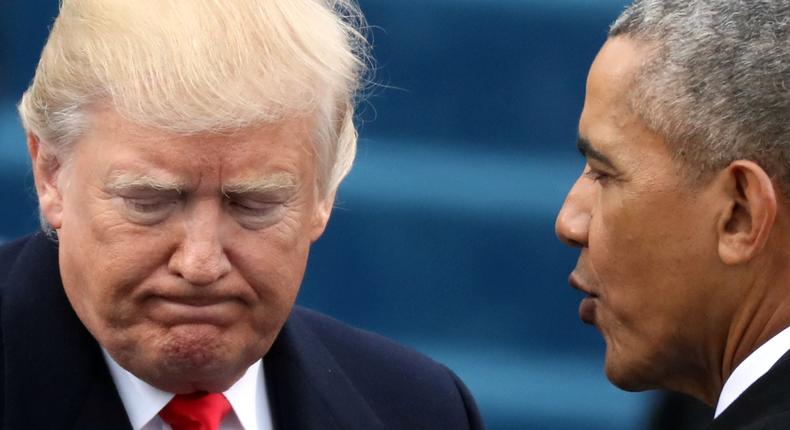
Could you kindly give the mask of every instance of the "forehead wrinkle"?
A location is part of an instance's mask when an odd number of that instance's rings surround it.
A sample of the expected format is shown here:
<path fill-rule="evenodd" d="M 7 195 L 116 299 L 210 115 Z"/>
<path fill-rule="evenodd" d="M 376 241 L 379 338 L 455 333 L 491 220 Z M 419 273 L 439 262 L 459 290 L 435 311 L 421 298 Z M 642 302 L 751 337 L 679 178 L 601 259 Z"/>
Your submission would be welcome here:
<path fill-rule="evenodd" d="M 259 178 L 254 178 L 230 182 L 222 186 L 222 194 L 262 193 L 285 191 L 296 189 L 297 182 L 293 175 L 285 173 L 279 173 L 270 176 Z"/>
<path fill-rule="evenodd" d="M 175 191 L 181 194 L 186 187 L 182 182 L 156 178 L 146 174 L 127 172 L 115 172 L 111 174 L 106 186 L 109 190 L 121 190 L 135 188 L 147 188 L 159 191 Z"/>

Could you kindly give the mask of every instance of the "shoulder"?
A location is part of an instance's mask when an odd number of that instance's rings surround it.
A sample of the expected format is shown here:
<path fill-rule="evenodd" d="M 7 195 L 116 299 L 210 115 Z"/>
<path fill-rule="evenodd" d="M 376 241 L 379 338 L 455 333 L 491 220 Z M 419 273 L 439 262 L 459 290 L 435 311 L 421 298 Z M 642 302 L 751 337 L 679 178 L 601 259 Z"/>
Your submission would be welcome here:
<path fill-rule="evenodd" d="M 450 379 L 454 376 L 445 366 L 414 350 L 375 333 L 353 327 L 326 315 L 311 310 L 296 306 L 292 313 L 292 317 L 304 323 L 321 341 L 338 361 L 368 368 L 376 368 L 378 378 L 391 374 L 397 376 L 407 373 L 412 375 L 416 372 L 435 376 L 441 380 Z"/>
<path fill-rule="evenodd" d="M 790 391 L 786 387 L 790 386 L 790 352 L 787 352 L 766 374 L 761 377 L 737 398 L 708 428 L 711 430 L 728 429 L 769 430 L 790 428 Z"/>
<path fill-rule="evenodd" d="M 20 275 L 20 272 L 28 272 L 37 268 L 49 267 L 57 264 L 57 244 L 42 232 L 38 232 L 13 241 L 0 245 L 0 286 L 4 285 L 10 278 L 14 278 Z"/>
<path fill-rule="evenodd" d="M 12 269 L 17 262 L 25 247 L 29 242 L 33 236 L 31 235 L 0 245 L 0 283 L 5 281 Z"/>
<path fill-rule="evenodd" d="M 11 299 L 11 305 L 7 299 L 9 280 L 15 277 L 14 272 L 17 271 L 26 249 L 30 246 L 30 242 L 34 240 L 35 235 L 31 235 L 3 244 L 0 248 L 0 369 L 2 369 L 2 373 L 0 373 L 0 385 L 6 388 L 6 374 L 8 373 L 6 355 L 6 345 L 8 312 L 3 311 L 9 306 L 14 306 L 15 302 Z M 6 416 L 5 405 L 6 396 L 5 389 L 0 390 L 0 420 L 4 421 Z"/>
<path fill-rule="evenodd" d="M 320 338 L 323 344 L 328 347 L 336 358 L 354 357 L 358 359 L 362 357 L 369 359 L 368 363 L 378 363 L 383 360 L 387 365 L 394 364 L 405 366 L 412 366 L 436 372 L 445 372 L 445 367 L 422 354 L 412 349 L 397 343 L 381 335 L 354 327 L 326 315 L 295 305 L 290 318 L 299 320 Z"/>
<path fill-rule="evenodd" d="M 790 428 L 790 410 L 788 410 L 783 412 L 764 417 L 747 425 L 735 427 L 733 427 L 745 430 L 785 430 Z M 719 427 L 723 429 L 726 427 Z"/>
<path fill-rule="evenodd" d="M 380 335 L 353 327 L 320 313 L 297 306 L 292 311 L 291 320 L 307 328 L 316 336 L 360 392 L 385 420 L 402 420 L 408 416 L 417 417 L 421 415 L 452 416 L 457 417 L 459 425 L 450 427 L 460 429 L 464 428 L 479 429 L 482 425 L 478 410 L 472 397 L 462 381 L 447 367 L 412 349 L 397 343 Z M 416 422 L 412 428 L 423 428 Z"/>

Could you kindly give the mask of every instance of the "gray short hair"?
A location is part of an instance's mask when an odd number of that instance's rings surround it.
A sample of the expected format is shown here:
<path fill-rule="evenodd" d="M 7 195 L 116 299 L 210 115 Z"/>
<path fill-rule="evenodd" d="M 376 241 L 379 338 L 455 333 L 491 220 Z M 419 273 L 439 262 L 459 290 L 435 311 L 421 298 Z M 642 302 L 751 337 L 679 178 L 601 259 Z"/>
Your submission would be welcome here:
<path fill-rule="evenodd" d="M 665 137 L 670 148 L 688 173 L 697 180 L 703 179 L 737 159 L 748 159 L 757 162 L 776 180 L 786 194 L 790 189 L 790 3 L 786 0 L 637 0 L 615 21 L 610 30 L 609 37 L 626 36 L 651 46 L 650 57 L 634 78 L 631 105 L 653 130 Z"/>
<path fill-rule="evenodd" d="M 91 111 L 109 107 L 131 122 L 178 134 L 223 133 L 279 121 L 289 116 L 309 116 L 316 119 L 315 144 L 318 190 L 322 197 L 334 191 L 350 169 L 355 155 L 357 132 L 353 121 L 355 99 L 369 60 L 362 15 L 353 0 L 62 0 L 60 11 L 45 46 L 33 81 L 19 104 L 20 117 L 27 131 L 33 133 L 55 154 L 66 158 L 74 142 L 90 127 Z"/>

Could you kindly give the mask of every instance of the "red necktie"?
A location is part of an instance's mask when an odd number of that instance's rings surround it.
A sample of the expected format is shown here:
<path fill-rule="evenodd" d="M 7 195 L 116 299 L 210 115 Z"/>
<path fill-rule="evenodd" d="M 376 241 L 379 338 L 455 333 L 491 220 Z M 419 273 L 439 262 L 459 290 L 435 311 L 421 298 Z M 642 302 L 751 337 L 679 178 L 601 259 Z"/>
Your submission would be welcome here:
<path fill-rule="evenodd" d="M 175 430 L 218 430 L 220 422 L 231 409 L 231 405 L 221 393 L 196 392 L 196 393 L 176 395 L 159 413 L 160 417 Z"/>

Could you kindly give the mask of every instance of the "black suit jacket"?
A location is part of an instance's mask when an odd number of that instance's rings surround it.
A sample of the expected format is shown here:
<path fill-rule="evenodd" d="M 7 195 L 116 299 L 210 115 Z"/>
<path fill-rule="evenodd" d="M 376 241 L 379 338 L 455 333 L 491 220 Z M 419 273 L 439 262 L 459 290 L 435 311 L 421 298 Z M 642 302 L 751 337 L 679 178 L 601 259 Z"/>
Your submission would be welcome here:
<path fill-rule="evenodd" d="M 317 313 L 296 306 L 264 361 L 267 383 L 275 427 L 280 430 L 400 429 L 409 430 L 421 429 L 476 430 L 483 426 L 474 401 L 460 380 L 447 368 L 419 354 L 376 335 L 352 328 Z M 97 343 L 74 313 L 64 293 L 59 274 L 57 245 L 40 233 L 0 247 L 0 397 L 0 420 L 3 429 L 131 429 L 130 423 Z"/>
<path fill-rule="evenodd" d="M 732 429 L 745 430 L 785 430 L 790 429 L 790 352 L 788 352 L 764 375 L 760 378 L 745 391 L 707 428 L 711 430 L 728 430 Z"/>

